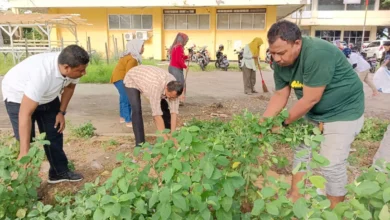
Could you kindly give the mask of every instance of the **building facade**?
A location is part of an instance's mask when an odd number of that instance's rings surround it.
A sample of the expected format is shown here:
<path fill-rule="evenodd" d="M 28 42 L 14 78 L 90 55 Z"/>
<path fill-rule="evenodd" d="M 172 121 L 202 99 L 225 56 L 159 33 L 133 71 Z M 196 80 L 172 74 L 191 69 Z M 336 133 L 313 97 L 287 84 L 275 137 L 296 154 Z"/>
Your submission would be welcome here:
<path fill-rule="evenodd" d="M 383 4 L 384 0 L 369 0 L 366 22 L 365 31 L 363 35 L 363 30 L 365 14 L 365 4 L 366 0 L 360 0 L 360 4 L 344 4 L 345 0 L 312 0 L 311 4 L 306 5 L 301 11 L 294 12 L 291 16 L 288 16 L 288 20 L 295 22 L 300 25 L 302 32 L 306 35 L 317 37 L 330 41 L 337 40 L 343 40 L 348 43 L 352 43 L 357 46 L 360 46 L 364 37 L 365 42 L 374 40 L 383 37 L 383 32 L 386 36 L 386 31 L 390 26 L 390 8 Z"/>
<path fill-rule="evenodd" d="M 307 0 L 275 0 L 271 1 L 263 0 L 213 0 L 150 0 L 146 1 L 104 0 L 89 1 L 81 0 L 56 1 L 48 0 L 15 0 L 10 2 L 14 10 L 21 9 L 46 9 L 49 14 L 78 14 L 91 25 L 79 26 L 77 33 L 80 45 L 86 47 L 89 38 L 91 48 L 104 56 L 106 42 L 108 46 L 108 52 L 111 56 L 122 52 L 127 40 L 134 38 L 146 39 L 144 58 L 165 59 L 167 53 L 166 48 L 170 47 L 177 33 L 182 32 L 190 36 L 189 45 L 206 46 L 214 60 L 218 45 L 223 44 L 229 59 L 237 59 L 233 50 L 248 43 L 255 37 L 262 37 L 266 43 L 266 33 L 270 26 L 279 18 L 285 17 L 306 4 Z M 51 38 L 58 40 L 72 34 L 65 29 L 51 31 Z M 267 44 L 260 49 L 264 55 Z"/>

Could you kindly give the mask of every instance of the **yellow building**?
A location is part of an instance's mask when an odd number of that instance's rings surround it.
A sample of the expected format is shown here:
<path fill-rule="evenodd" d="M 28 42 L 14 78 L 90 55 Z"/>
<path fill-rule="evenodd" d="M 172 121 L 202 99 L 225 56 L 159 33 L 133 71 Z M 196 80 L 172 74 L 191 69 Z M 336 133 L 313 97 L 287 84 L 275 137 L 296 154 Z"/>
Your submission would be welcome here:
<path fill-rule="evenodd" d="M 177 33 L 182 32 L 187 34 L 190 39 L 188 43 L 207 47 L 213 60 L 219 44 L 224 44 L 225 52 L 230 59 L 236 59 L 234 52 L 235 47 L 243 46 L 251 41 L 255 37 L 262 37 L 265 42 L 267 30 L 277 19 L 287 16 L 305 4 L 306 0 L 210 0 L 149 0 L 145 1 L 121 0 L 70 0 L 64 1 L 42 0 L 15 0 L 10 2 L 14 9 L 44 9 L 50 14 L 79 14 L 81 18 L 86 19 L 90 26 L 80 26 L 76 29 L 80 46 L 87 47 L 87 39 L 90 39 L 91 48 L 104 55 L 105 51 L 105 44 L 107 43 L 110 56 L 114 54 L 117 47 L 119 53 L 123 51 L 123 46 L 127 40 L 123 36 L 146 39 L 144 57 L 161 60 L 166 58 L 166 47 L 170 47 Z M 64 29 L 52 30 L 51 38 L 57 40 L 73 36 L 68 30 Z M 267 44 L 260 49 L 264 55 Z"/>

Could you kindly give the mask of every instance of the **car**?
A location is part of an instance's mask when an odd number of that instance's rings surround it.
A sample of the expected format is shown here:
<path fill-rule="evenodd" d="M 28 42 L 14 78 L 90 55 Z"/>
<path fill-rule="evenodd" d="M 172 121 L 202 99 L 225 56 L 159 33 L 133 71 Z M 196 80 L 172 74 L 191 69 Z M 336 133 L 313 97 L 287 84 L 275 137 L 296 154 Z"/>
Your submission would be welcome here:
<path fill-rule="evenodd" d="M 365 41 L 363 44 L 362 49 L 363 47 L 363 49 L 367 47 L 370 43 L 369 41 Z"/>
<path fill-rule="evenodd" d="M 348 46 L 346 41 L 340 41 L 340 43 L 343 47 L 347 47 Z M 334 45 L 336 41 L 332 41 L 332 42 Z"/>
<path fill-rule="evenodd" d="M 364 50 L 362 51 L 366 53 L 368 58 L 373 58 L 380 59 L 384 51 L 384 45 L 383 47 L 384 42 L 390 42 L 390 40 L 376 40 L 374 41 L 373 41 L 363 49 Z"/>

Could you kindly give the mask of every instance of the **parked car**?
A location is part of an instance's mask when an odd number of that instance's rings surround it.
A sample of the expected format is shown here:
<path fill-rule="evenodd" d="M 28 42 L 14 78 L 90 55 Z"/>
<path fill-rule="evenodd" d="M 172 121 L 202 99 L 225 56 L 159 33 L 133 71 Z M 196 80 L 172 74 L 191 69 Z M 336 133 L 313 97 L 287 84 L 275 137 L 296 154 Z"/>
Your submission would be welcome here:
<path fill-rule="evenodd" d="M 380 59 L 384 51 L 384 47 L 383 46 L 384 42 L 390 42 L 390 40 L 374 40 L 376 41 L 372 41 L 367 47 L 363 49 L 363 53 L 364 51 L 366 53 L 368 58 L 373 58 Z"/>
<path fill-rule="evenodd" d="M 344 47 L 348 47 L 348 45 L 346 41 L 340 41 L 340 44 Z M 332 42 L 334 45 L 336 41 L 332 41 Z"/>
<path fill-rule="evenodd" d="M 363 49 L 367 47 L 370 43 L 369 41 L 365 41 L 362 46 Z"/>

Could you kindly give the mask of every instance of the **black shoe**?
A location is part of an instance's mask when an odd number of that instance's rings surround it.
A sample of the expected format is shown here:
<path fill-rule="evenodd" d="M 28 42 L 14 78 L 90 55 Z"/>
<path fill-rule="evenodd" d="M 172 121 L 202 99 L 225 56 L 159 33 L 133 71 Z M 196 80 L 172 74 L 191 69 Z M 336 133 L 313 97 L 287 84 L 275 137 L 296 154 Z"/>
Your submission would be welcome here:
<path fill-rule="evenodd" d="M 83 178 L 84 177 L 80 174 L 73 172 L 69 171 L 65 173 L 60 175 L 53 176 L 49 176 L 48 183 L 53 184 L 63 182 L 77 182 L 82 180 Z"/>

